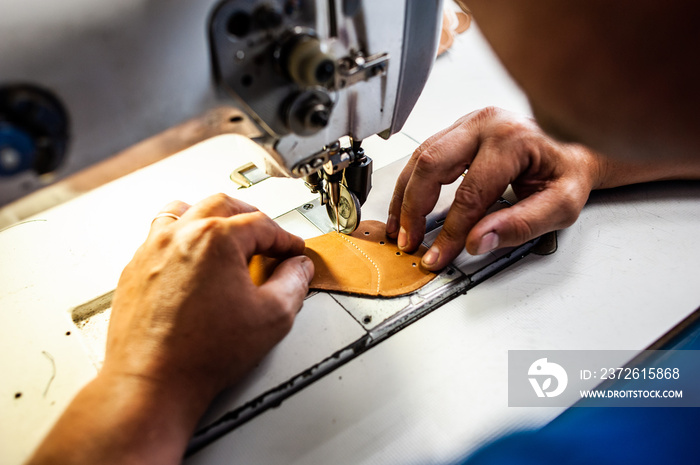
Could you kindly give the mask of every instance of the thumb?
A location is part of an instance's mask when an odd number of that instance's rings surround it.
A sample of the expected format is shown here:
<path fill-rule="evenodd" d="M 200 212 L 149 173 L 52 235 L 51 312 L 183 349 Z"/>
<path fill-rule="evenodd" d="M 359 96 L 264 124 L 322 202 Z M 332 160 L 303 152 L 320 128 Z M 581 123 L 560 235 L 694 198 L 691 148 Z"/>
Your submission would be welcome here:
<path fill-rule="evenodd" d="M 309 285 L 314 275 L 314 265 L 309 257 L 302 255 L 291 258 L 285 260 L 278 265 L 271 276 L 259 289 L 269 299 L 274 302 L 286 313 L 296 314 L 300 309 L 309 289 Z"/>
<path fill-rule="evenodd" d="M 522 200 L 510 208 L 506 208 L 488 215 L 479 221 L 468 234 L 466 242 L 466 250 L 473 255 L 477 255 L 489 252 L 497 248 L 518 246 L 541 235 L 551 231 L 566 228 L 575 222 L 587 199 L 587 192 L 580 192 L 576 195 L 567 195 L 559 189 L 551 189 L 536 193 Z"/>

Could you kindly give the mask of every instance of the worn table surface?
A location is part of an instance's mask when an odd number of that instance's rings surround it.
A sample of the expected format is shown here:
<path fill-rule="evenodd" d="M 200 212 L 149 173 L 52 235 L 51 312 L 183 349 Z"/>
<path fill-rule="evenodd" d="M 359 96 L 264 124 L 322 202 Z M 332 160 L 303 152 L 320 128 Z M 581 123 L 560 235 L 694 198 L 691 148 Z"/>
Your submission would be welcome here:
<path fill-rule="evenodd" d="M 559 414 L 560 409 L 508 408 L 506 368 L 508 349 L 644 349 L 700 305 L 695 267 L 700 261 L 700 247 L 696 233 L 700 224 L 700 183 L 659 183 L 594 193 L 576 225 L 559 234 L 559 250 L 551 256 L 529 256 L 405 329 L 185 460 L 188 464 L 269 463 L 430 463 L 454 460 L 495 435 L 516 428 L 537 426 Z M 29 454 L 74 394 L 95 372 L 100 358 L 88 349 L 87 335 L 72 322 L 72 312 L 113 289 L 120 272 L 146 234 L 150 220 L 164 203 L 176 197 L 191 203 L 220 190 L 248 201 L 307 238 L 315 233 L 303 219 L 286 213 L 313 198 L 299 181 L 270 179 L 248 190 L 236 190 L 227 177 L 254 149 L 233 136 L 213 139 L 34 217 L 31 221 L 0 232 L 0 373 L 0 462 L 19 463 Z M 435 70 L 404 131 L 387 142 L 367 141 L 379 169 L 411 153 L 418 143 L 467 112 L 491 104 L 527 113 L 527 104 L 474 29 L 458 39 L 453 49 L 436 63 Z M 216 402 L 207 416 L 215 418 L 217 409 L 275 383 L 334 348 L 341 347 L 362 332 L 361 326 L 324 293 L 308 299 L 291 333 L 251 377 Z M 381 210 L 368 206 L 367 215 L 381 216 Z M 374 193 L 391 191 L 390 186 L 376 186 Z"/>

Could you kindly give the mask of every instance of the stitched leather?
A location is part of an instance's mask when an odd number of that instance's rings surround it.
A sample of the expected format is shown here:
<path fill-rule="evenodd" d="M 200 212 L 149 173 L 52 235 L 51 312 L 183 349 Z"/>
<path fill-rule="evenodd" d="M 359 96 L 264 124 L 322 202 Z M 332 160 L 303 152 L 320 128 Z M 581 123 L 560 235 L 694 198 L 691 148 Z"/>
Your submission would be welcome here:
<path fill-rule="evenodd" d="M 305 254 L 311 258 L 315 266 L 315 275 L 310 285 L 311 289 L 375 296 L 393 297 L 409 293 L 423 286 L 437 275 L 420 268 L 420 259 L 426 250 L 423 246 L 412 255 L 400 251 L 394 242 L 385 236 L 385 224 L 377 221 L 363 221 L 351 235 L 345 235 L 333 232 L 307 240 Z M 267 279 L 276 265 L 277 261 L 257 256 L 251 261 L 250 268 L 253 281 L 258 285 Z"/>

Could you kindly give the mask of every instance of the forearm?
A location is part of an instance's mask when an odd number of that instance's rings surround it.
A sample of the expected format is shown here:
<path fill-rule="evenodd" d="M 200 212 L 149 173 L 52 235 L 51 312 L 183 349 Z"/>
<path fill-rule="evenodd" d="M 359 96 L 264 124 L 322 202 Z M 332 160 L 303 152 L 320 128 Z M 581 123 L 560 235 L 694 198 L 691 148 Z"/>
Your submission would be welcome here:
<path fill-rule="evenodd" d="M 650 160 L 632 160 L 612 158 L 601 155 L 594 155 L 598 158 L 599 172 L 597 182 L 593 185 L 593 189 L 602 189 L 646 182 L 669 180 L 700 180 L 700 158 L 680 161 L 671 157 L 660 155 L 658 159 Z"/>
<path fill-rule="evenodd" d="M 45 439 L 30 461 L 29 465 L 54 463 L 77 464 L 111 463 L 136 464 L 173 464 L 181 461 L 186 445 L 198 420 L 210 399 L 199 399 L 183 385 L 173 389 L 166 389 L 149 380 L 132 377 L 100 375 L 81 390 Z"/>

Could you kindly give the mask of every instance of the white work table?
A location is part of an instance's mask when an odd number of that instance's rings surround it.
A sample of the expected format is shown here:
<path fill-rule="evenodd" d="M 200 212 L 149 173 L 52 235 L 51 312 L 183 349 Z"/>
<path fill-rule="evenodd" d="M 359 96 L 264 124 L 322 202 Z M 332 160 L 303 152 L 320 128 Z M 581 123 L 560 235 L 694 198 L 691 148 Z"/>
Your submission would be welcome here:
<path fill-rule="evenodd" d="M 507 404 L 507 354 L 512 349 L 644 349 L 700 306 L 695 267 L 700 261 L 700 182 L 644 185 L 594 193 L 575 225 L 559 234 L 559 250 L 550 256 L 528 256 L 343 365 L 189 457 L 184 463 L 203 465 L 239 463 L 286 464 L 435 463 L 453 461 L 492 437 L 514 429 L 539 426 L 555 417 L 562 409 L 511 408 Z M 0 232 L 0 451 L 1 463 L 18 463 L 25 459 L 79 388 L 95 374 L 100 355 L 88 332 L 72 323 L 71 313 L 112 290 L 122 269 L 144 238 L 151 218 L 168 201 L 177 198 L 191 203 L 216 192 L 225 192 L 253 204 L 305 238 L 316 233 L 294 209 L 315 198 L 300 182 L 287 179 L 269 179 L 247 190 L 236 190 L 227 175 L 246 161 L 252 148 L 234 136 L 223 136 L 201 144 Z M 375 160 L 377 171 L 412 152 L 421 141 L 470 111 L 490 104 L 528 113 L 526 100 L 498 65 L 475 28 L 457 39 L 454 48 L 438 61 L 423 94 L 401 134 L 385 141 L 369 140 L 365 148 Z M 218 399 L 204 420 L 214 419 L 237 402 L 281 382 L 360 336 L 366 330 L 327 294 L 309 296 L 290 335 L 246 381 Z M 377 196 L 386 196 L 392 186 L 374 186 L 375 199 L 362 214 L 384 221 Z"/>

